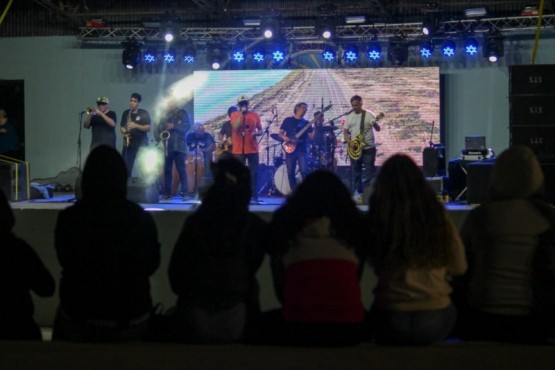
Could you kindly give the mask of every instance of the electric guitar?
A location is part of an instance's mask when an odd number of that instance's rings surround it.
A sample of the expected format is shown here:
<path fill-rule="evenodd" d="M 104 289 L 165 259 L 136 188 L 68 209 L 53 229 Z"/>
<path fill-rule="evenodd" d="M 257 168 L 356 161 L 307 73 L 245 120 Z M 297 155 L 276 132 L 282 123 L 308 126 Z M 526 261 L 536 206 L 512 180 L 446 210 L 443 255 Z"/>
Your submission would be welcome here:
<path fill-rule="evenodd" d="M 294 142 L 283 142 L 282 145 L 283 150 L 288 154 L 290 154 L 294 152 L 297 146 L 297 141 L 304 133 L 314 122 L 314 119 L 313 119 L 299 131 L 296 134 L 294 138 Z M 331 109 L 333 104 L 329 104 L 329 105 L 323 108 L 321 112 L 321 114 Z"/>
<path fill-rule="evenodd" d="M 215 157 L 218 157 L 225 153 L 230 151 L 231 146 L 232 142 L 231 138 L 227 138 L 220 143 L 219 142 L 214 153 Z"/>
<path fill-rule="evenodd" d="M 381 111 L 375 118 L 368 126 L 364 128 L 363 132 L 356 135 L 354 139 L 352 139 L 347 148 L 347 152 L 350 158 L 357 160 L 362 155 L 362 151 L 364 144 L 364 139 L 366 135 L 378 121 L 382 119 L 386 115 Z"/>

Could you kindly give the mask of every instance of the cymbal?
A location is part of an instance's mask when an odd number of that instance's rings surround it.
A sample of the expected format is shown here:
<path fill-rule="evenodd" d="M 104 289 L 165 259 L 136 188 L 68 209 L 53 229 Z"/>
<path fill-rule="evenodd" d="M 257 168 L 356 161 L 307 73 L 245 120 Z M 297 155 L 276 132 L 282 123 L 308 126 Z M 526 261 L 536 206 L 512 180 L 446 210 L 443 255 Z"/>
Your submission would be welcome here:
<path fill-rule="evenodd" d="M 275 140 L 281 143 L 282 141 L 283 143 L 283 141 L 279 135 L 280 134 L 275 133 L 271 133 L 273 134 L 270 134 L 270 137 Z"/>

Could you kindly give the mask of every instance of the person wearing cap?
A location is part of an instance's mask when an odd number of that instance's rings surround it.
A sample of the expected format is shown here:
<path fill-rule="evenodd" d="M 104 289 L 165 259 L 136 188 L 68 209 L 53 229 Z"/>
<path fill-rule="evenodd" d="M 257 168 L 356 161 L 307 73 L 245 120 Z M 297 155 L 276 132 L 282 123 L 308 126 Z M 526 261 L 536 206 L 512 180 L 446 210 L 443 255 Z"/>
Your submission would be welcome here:
<path fill-rule="evenodd" d="M 472 210 L 465 220 L 460 232 L 468 257 L 469 273 L 461 283 L 462 294 L 458 334 L 464 339 L 538 343 L 545 343 L 549 329 L 554 341 L 555 276 L 555 209 L 545 198 L 544 174 L 536 157 L 528 146 L 516 145 L 506 150 L 497 158 L 492 171 L 489 187 L 490 192 L 488 201 Z"/>
<path fill-rule="evenodd" d="M 232 127 L 232 154 L 244 164 L 248 165 L 251 175 L 251 186 L 253 199 L 257 201 L 257 185 L 259 158 L 258 145 L 256 137 L 263 133 L 260 118 L 258 114 L 249 110 L 249 102 L 246 96 L 243 95 L 238 98 L 238 111 L 231 113 L 230 119 Z"/>
<path fill-rule="evenodd" d="M 120 124 L 120 131 L 124 137 L 124 141 L 122 155 L 126 163 L 128 171 L 128 177 L 131 177 L 136 157 L 140 148 L 148 145 L 148 138 L 147 134 L 150 130 L 150 124 L 151 122 L 149 112 L 139 108 L 142 99 L 141 95 L 137 93 L 131 94 L 129 105 L 130 109 L 124 111 L 122 117 Z"/>
<path fill-rule="evenodd" d="M 180 193 L 184 198 L 188 192 L 187 185 L 187 175 L 185 169 L 185 160 L 187 151 L 186 144 L 186 133 L 191 129 L 191 123 L 188 112 L 180 107 L 174 102 L 170 103 L 164 114 L 162 119 L 156 127 L 155 139 L 163 142 L 165 149 L 164 174 L 164 180 L 163 199 L 171 199 L 172 175 L 172 168 L 174 163 L 178 174 L 180 183 Z M 169 135 L 168 139 L 165 135 Z"/>
<path fill-rule="evenodd" d="M 108 97 L 103 96 L 99 96 L 96 101 L 97 106 L 94 108 L 87 111 L 87 115 L 84 120 L 83 127 L 87 129 L 92 129 L 92 136 L 90 150 L 91 151 L 98 146 L 104 144 L 116 149 L 116 137 L 115 128 L 117 120 L 116 113 L 110 110 Z"/>

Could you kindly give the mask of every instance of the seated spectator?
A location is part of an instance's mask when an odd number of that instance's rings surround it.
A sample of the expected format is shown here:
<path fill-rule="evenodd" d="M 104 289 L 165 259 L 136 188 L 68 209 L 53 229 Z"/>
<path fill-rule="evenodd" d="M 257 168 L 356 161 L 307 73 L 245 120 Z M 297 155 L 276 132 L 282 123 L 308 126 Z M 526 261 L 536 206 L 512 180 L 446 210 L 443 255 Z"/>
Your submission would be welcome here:
<path fill-rule="evenodd" d="M 472 210 L 462 226 L 461 234 L 469 259 L 469 272 L 463 281 L 465 304 L 462 310 L 457 334 L 466 339 L 535 343 L 545 342 L 550 327 L 553 331 L 553 317 L 555 313 L 555 209 L 544 200 L 544 177 L 539 163 L 531 150 L 524 146 L 513 146 L 505 151 L 498 157 L 494 166 L 490 183 L 490 198 L 488 202 Z"/>
<path fill-rule="evenodd" d="M 334 346 L 355 344 L 361 340 L 365 314 L 361 298 L 360 281 L 364 259 L 361 255 L 363 240 L 362 216 L 351 197 L 348 190 L 337 176 L 330 171 L 320 170 L 308 175 L 282 207 L 276 211 L 271 223 L 271 263 L 275 292 L 282 305 L 281 311 L 267 314 L 268 322 L 263 335 L 265 342 L 280 344 Z"/>
<path fill-rule="evenodd" d="M 249 202 L 251 195 L 250 174 L 247 168 L 234 158 L 226 157 L 213 164 L 214 183 L 208 190 L 199 208 L 186 220 L 171 257 L 168 274 L 172 289 L 178 296 L 173 328 L 169 334 L 169 340 L 202 343 L 215 343 L 236 342 L 248 336 L 260 310 L 259 299 L 259 288 L 255 275 L 264 258 L 267 239 L 267 224 L 259 217 L 249 212 Z"/>
<path fill-rule="evenodd" d="M 150 312 L 152 308 L 149 279 L 160 264 L 160 246 L 153 217 L 138 205 L 126 199 L 127 183 L 127 173 L 124 161 L 118 152 L 108 146 L 100 145 L 91 152 L 86 162 L 82 179 L 82 199 L 72 206 L 59 213 L 55 233 L 55 246 L 62 273 L 60 284 L 60 304 L 54 326 L 53 339 L 86 342 L 115 342 L 139 340 L 146 331 Z"/>
<path fill-rule="evenodd" d="M 456 229 L 433 190 L 427 182 L 422 172 L 411 158 L 402 154 L 395 154 L 384 163 L 376 180 L 369 202 L 369 224 L 371 243 L 370 261 L 373 265 L 378 281 L 374 291 L 375 299 L 371 313 L 371 322 L 377 343 L 397 345 L 425 345 L 446 339 L 456 321 L 456 310 L 450 299 L 451 287 L 447 279 L 449 275 L 459 275 L 465 272 L 467 266 L 463 246 Z"/>
<path fill-rule="evenodd" d="M 15 224 L 15 218 L 5 195 L 0 188 L 0 274 L 1 278 L 0 293 L 2 300 L 0 307 L 0 340 L 41 340 L 41 331 L 33 319 L 34 307 L 30 291 L 42 297 L 48 297 L 53 295 L 55 291 L 55 282 L 52 276 L 33 249 L 24 241 L 15 236 L 12 229 Z"/>

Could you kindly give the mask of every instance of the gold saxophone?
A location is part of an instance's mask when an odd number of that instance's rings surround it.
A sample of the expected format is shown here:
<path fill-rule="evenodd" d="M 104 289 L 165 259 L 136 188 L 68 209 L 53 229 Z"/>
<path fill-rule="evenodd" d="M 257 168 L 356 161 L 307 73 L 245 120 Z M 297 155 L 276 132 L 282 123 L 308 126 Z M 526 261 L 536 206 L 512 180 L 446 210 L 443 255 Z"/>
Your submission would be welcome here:
<path fill-rule="evenodd" d="M 125 147 L 129 147 L 130 145 L 131 139 L 131 135 L 128 128 L 129 124 L 130 122 L 131 124 L 131 112 L 130 110 L 127 119 L 127 124 L 125 128 L 125 131 L 121 134 L 123 134 L 124 144 Z"/>

